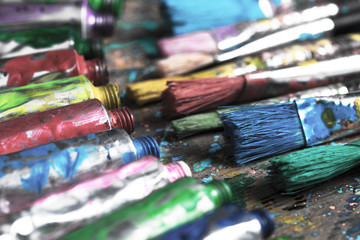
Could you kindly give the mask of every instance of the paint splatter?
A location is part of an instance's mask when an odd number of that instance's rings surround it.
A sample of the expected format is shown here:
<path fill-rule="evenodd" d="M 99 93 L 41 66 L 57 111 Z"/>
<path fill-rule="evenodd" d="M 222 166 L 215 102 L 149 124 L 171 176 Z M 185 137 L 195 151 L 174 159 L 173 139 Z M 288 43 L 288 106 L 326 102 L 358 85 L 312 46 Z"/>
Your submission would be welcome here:
<path fill-rule="evenodd" d="M 195 172 L 199 172 L 203 170 L 208 167 L 211 167 L 211 161 L 213 161 L 209 158 L 205 159 L 199 162 L 194 164 L 193 167 L 195 171 Z"/>

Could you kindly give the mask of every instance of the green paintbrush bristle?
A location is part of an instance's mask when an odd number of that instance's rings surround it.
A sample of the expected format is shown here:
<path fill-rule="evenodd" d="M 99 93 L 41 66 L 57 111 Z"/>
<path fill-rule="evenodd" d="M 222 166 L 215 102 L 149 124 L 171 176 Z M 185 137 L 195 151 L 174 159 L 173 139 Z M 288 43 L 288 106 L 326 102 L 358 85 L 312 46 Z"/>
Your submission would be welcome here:
<path fill-rule="evenodd" d="M 175 130 L 178 137 L 184 137 L 192 135 L 200 132 L 221 128 L 222 126 L 222 122 L 217 112 L 209 112 L 211 113 L 206 113 L 193 115 L 175 120 L 172 121 L 172 124 Z"/>
<path fill-rule="evenodd" d="M 305 149 L 285 155 L 272 158 L 269 163 L 271 163 L 269 176 L 274 183 L 276 188 L 284 194 L 293 194 L 310 187 L 318 183 L 326 181 L 339 175 L 360 164 L 360 140 L 344 145 L 331 146 L 333 145 L 314 147 Z"/>

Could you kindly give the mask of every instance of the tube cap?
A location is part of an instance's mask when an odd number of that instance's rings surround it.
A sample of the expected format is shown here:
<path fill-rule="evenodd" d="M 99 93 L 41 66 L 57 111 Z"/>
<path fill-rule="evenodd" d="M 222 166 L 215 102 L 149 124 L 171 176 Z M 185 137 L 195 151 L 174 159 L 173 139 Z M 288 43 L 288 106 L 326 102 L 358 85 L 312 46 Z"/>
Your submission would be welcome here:
<path fill-rule="evenodd" d="M 189 166 L 184 162 L 182 161 L 175 161 L 166 165 L 165 166 L 167 169 L 169 173 L 169 180 L 172 182 L 184 177 L 191 177 L 192 175 L 192 173 Z"/>
<path fill-rule="evenodd" d="M 262 229 L 263 238 L 266 239 L 273 233 L 274 229 L 274 223 L 271 217 L 268 212 L 267 212 L 263 210 L 257 209 L 250 212 L 250 213 L 258 219 L 262 228 L 261 231 Z"/>
<path fill-rule="evenodd" d="M 158 158 L 160 157 L 160 148 L 157 142 L 153 137 L 149 136 L 146 136 L 144 137 L 133 139 L 133 142 L 137 152 L 137 158 L 139 159 L 145 156 L 154 156 Z"/>
<path fill-rule="evenodd" d="M 135 123 L 134 118 L 130 111 L 127 107 L 124 107 L 120 108 L 109 110 L 109 112 L 112 122 L 112 127 L 115 128 L 122 128 L 127 131 L 128 134 L 131 134 L 135 129 Z"/>

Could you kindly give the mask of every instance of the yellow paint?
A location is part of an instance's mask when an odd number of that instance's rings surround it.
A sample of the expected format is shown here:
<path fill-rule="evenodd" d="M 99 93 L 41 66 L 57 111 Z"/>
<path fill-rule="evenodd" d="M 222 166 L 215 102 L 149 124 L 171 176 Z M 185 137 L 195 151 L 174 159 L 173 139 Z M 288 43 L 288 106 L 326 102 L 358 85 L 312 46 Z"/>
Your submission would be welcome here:
<path fill-rule="evenodd" d="M 360 101 L 356 96 L 355 98 L 355 104 L 356 114 L 358 118 L 359 120 L 360 118 Z"/>
<path fill-rule="evenodd" d="M 235 64 L 231 63 L 232 64 L 226 64 L 212 68 L 208 70 L 202 71 L 196 73 L 183 76 L 179 76 L 157 79 L 149 80 L 128 85 L 127 88 L 127 97 L 136 102 L 136 104 L 141 105 L 152 102 L 157 101 L 161 99 L 161 93 L 167 88 L 166 81 L 181 81 L 196 78 L 207 78 L 218 77 L 233 76 L 234 72 Z"/>
<path fill-rule="evenodd" d="M 309 218 L 305 219 L 302 217 L 297 216 L 295 217 L 290 217 L 282 215 L 278 215 L 280 216 L 275 217 L 276 221 L 288 225 L 289 229 L 292 231 L 300 232 L 305 230 L 306 229 L 311 229 L 316 227 L 320 225 L 321 224 L 321 220 L 320 222 L 316 224 L 314 221 L 314 217 L 311 222 Z M 297 222 L 296 223 L 296 224 L 293 223 Z"/>

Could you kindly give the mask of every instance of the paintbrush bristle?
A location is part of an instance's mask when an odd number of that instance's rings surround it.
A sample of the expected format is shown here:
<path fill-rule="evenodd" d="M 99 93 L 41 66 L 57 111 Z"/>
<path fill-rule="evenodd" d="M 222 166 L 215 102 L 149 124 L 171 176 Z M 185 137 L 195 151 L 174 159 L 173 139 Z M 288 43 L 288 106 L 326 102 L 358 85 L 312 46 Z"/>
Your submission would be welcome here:
<path fill-rule="evenodd" d="M 338 146 L 322 146 L 309 148 L 297 151 L 284 156 L 280 156 L 270 159 L 270 163 L 271 163 L 269 176 L 272 180 L 276 188 L 284 194 L 292 194 L 313 186 L 315 184 L 326 181 L 339 175 L 360 164 L 360 150 L 359 146 L 348 144 L 346 145 Z"/>
<path fill-rule="evenodd" d="M 178 137 L 180 138 L 189 136 L 195 134 L 199 132 L 203 132 L 209 130 L 213 130 L 217 129 L 222 128 L 222 123 L 220 118 L 217 112 L 208 112 L 210 113 L 205 113 L 193 115 L 182 118 L 175 120 L 172 121 L 172 125 L 175 130 Z"/>
<path fill-rule="evenodd" d="M 165 77 L 170 76 L 175 76 L 185 74 L 209 65 L 213 64 L 215 61 L 214 57 L 210 54 L 206 53 L 186 53 L 182 54 L 179 54 L 157 61 L 158 70 L 161 75 Z"/>
<path fill-rule="evenodd" d="M 218 51 L 216 42 L 213 37 L 211 33 L 207 31 L 200 31 L 196 32 L 182 35 L 176 36 L 160 39 L 157 43 L 159 49 L 163 56 L 166 57 L 182 53 L 199 52 L 214 53 Z"/>
<path fill-rule="evenodd" d="M 292 150 L 300 148 L 305 145 L 305 141 L 302 130 L 302 126 L 297 111 L 296 104 L 292 102 L 278 104 L 261 106 L 250 106 L 237 111 L 221 112 L 220 116 L 223 122 L 224 130 L 223 135 L 225 140 L 229 147 L 229 153 L 239 165 L 250 161 L 283 153 Z"/>
<path fill-rule="evenodd" d="M 223 180 L 229 187 L 232 193 L 231 202 L 234 203 L 239 203 L 243 206 L 245 202 L 246 192 L 246 191 L 250 185 L 254 183 L 255 181 L 253 177 L 250 177 L 246 174 L 239 174 L 234 177 L 230 178 L 226 178 Z"/>
<path fill-rule="evenodd" d="M 212 109 L 218 106 L 225 105 L 236 100 L 239 94 L 243 90 L 246 81 L 241 75 L 240 77 L 228 78 L 208 78 L 188 80 L 175 82 L 174 80 L 167 83 L 168 87 L 162 94 L 163 107 L 162 109 L 163 115 L 171 118 L 174 117 Z"/>

